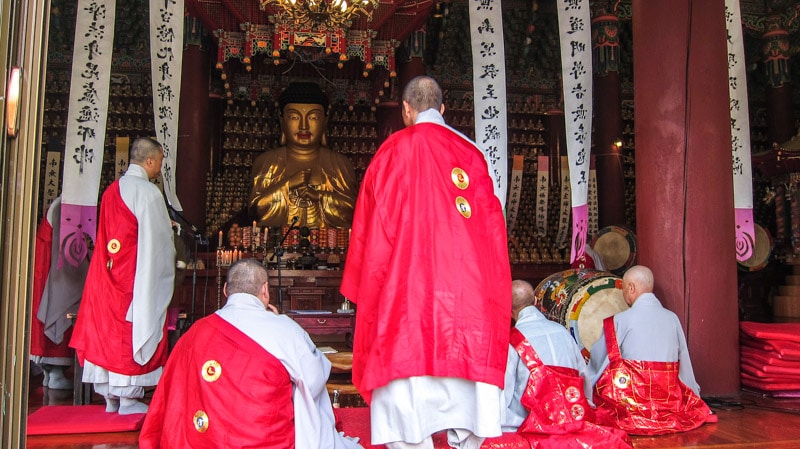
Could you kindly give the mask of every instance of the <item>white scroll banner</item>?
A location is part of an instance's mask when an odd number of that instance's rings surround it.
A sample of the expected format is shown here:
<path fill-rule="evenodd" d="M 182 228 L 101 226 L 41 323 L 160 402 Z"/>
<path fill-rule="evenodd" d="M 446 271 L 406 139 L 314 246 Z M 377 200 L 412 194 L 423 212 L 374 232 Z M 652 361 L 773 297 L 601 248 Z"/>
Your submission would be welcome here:
<path fill-rule="evenodd" d="M 590 172 L 588 198 L 588 227 L 587 232 L 588 236 L 593 236 L 597 234 L 598 230 L 598 222 L 599 218 L 598 207 L 598 191 L 595 161 L 595 157 L 591 155 L 590 162 Z"/>
<path fill-rule="evenodd" d="M 568 237 L 570 220 L 571 189 L 570 174 L 570 170 L 568 166 L 568 158 L 561 156 L 560 175 L 561 190 L 559 202 L 559 217 L 558 228 L 556 238 L 556 246 L 559 248 L 566 246 Z"/>
<path fill-rule="evenodd" d="M 178 127 L 183 49 L 184 0 L 170 0 L 160 2 L 150 1 L 150 47 L 154 121 L 157 139 L 164 149 L 164 160 L 161 174 L 164 182 L 164 192 L 171 206 L 178 211 L 183 210 L 176 193 L 175 170 L 177 155 Z"/>
<path fill-rule="evenodd" d="M 737 261 L 745 261 L 752 256 L 755 243 L 755 229 L 753 212 L 752 172 L 751 163 L 751 145 L 745 57 L 739 0 L 725 0 L 727 36 L 730 111 L 731 117 L 732 159 L 735 217 L 736 254 Z"/>
<path fill-rule="evenodd" d="M 558 13 L 561 55 L 567 153 L 569 161 L 572 214 L 572 240 L 570 262 L 574 260 L 585 252 L 588 224 L 587 196 L 588 192 L 591 145 L 593 87 L 592 82 L 591 23 L 590 19 L 589 0 L 557 0 L 556 5 Z"/>
<path fill-rule="evenodd" d="M 76 267 L 89 254 L 84 233 L 94 242 L 96 235 L 97 202 L 102 170 L 107 118 L 115 17 L 115 1 L 78 0 L 66 132 L 60 227 L 60 242 L 59 267 L 65 260 Z"/>
<path fill-rule="evenodd" d="M 476 142 L 483 152 L 489 166 L 489 170 L 494 180 L 494 192 L 506 210 L 508 167 L 507 142 L 508 138 L 506 104 L 506 75 L 504 49 L 502 13 L 500 0 L 470 0 L 469 12 L 470 18 L 470 29 L 473 64 L 474 116 Z"/>
<path fill-rule="evenodd" d="M 538 156 L 536 203 L 535 218 L 536 216 L 536 234 L 543 237 L 547 235 L 548 225 L 549 186 L 549 158 L 546 156 Z"/>
<path fill-rule="evenodd" d="M 512 169 L 508 201 L 507 214 L 507 232 L 510 234 L 513 229 L 514 229 L 522 193 L 523 183 L 524 179 L 523 175 L 524 163 L 524 156 L 520 155 L 514 155 L 512 162 Z"/>

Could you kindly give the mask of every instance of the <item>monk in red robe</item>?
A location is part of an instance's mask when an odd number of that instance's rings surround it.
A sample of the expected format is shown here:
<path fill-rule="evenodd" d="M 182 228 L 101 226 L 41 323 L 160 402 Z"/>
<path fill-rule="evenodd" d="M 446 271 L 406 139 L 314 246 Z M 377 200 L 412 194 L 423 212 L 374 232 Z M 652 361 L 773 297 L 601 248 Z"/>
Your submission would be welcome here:
<path fill-rule="evenodd" d="M 390 447 L 433 447 L 431 434 L 448 428 L 448 441 L 456 447 L 478 447 L 484 438 L 501 435 L 500 416 L 503 405 L 502 390 L 509 337 L 511 280 L 503 208 L 493 192 L 493 182 L 484 155 L 472 141 L 444 124 L 441 88 L 431 77 L 419 77 L 410 81 L 403 92 L 403 118 L 407 127 L 389 137 L 378 150 L 364 176 L 356 206 L 351 237 L 340 292 L 357 304 L 353 364 L 353 382 L 371 406 L 372 443 Z"/>
<path fill-rule="evenodd" d="M 106 398 L 106 411 L 124 414 L 146 413 L 147 405 L 137 400 L 144 396 L 144 387 L 157 385 L 167 356 L 166 321 L 167 309 L 172 297 L 175 272 L 175 252 L 172 229 L 165 202 L 159 188 L 151 182 L 160 172 L 164 156 L 161 144 L 149 138 L 138 138 L 131 146 L 129 167 L 125 175 L 108 187 L 103 195 L 98 223 L 97 237 L 70 347 L 76 348 L 79 361 L 83 367 L 83 382 L 94 383 L 94 391 Z"/>
<path fill-rule="evenodd" d="M 68 345 L 72 332 L 72 323 L 66 314 L 77 312 L 89 264 L 88 258 L 79 259 L 77 266 L 67 263 L 59 263 L 59 246 L 61 197 L 57 197 L 49 208 L 37 231 L 35 251 L 30 355 L 32 361 L 40 365 L 44 371 L 43 386 L 52 389 L 73 389 L 73 381 L 65 376 L 64 372 L 72 363 L 74 352 Z"/>

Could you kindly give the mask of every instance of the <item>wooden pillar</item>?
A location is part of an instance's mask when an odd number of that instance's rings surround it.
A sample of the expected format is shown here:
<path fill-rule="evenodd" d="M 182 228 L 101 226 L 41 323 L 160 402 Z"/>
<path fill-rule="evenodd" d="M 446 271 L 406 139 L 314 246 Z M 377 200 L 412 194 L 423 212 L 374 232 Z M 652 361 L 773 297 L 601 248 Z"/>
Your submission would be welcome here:
<path fill-rule="evenodd" d="M 210 166 L 211 142 L 209 116 L 209 55 L 207 50 L 201 47 L 199 39 L 195 42 L 189 36 L 184 50 L 182 71 L 178 149 L 176 171 L 176 191 L 183 208 L 184 217 L 201 230 L 205 228 L 206 176 Z M 201 28 L 199 22 L 195 26 Z"/>
<path fill-rule="evenodd" d="M 621 84 L 619 74 L 619 65 L 620 51 L 618 38 L 619 34 L 619 18 L 614 14 L 596 14 L 592 21 L 593 33 L 594 106 L 594 145 L 593 152 L 596 162 L 598 193 L 598 223 L 600 228 L 612 225 L 622 226 L 626 224 L 625 207 L 625 194 L 622 149 L 614 143 L 621 140 L 623 128 L 621 106 Z"/>
<path fill-rule="evenodd" d="M 795 133 L 793 118 L 793 110 L 790 65 L 790 50 L 789 33 L 783 25 L 781 16 L 777 15 L 766 18 L 766 30 L 762 38 L 764 42 L 763 51 L 767 81 L 765 93 L 767 108 L 767 135 L 770 143 L 775 142 L 780 144 L 790 139 Z"/>
<path fill-rule="evenodd" d="M 651 267 L 655 275 L 655 292 L 664 306 L 678 314 L 685 329 L 695 373 L 704 395 L 733 395 L 739 392 L 738 321 L 733 201 L 724 0 L 655 2 L 648 0 L 633 0 L 635 105 L 637 230 L 639 263 Z"/>

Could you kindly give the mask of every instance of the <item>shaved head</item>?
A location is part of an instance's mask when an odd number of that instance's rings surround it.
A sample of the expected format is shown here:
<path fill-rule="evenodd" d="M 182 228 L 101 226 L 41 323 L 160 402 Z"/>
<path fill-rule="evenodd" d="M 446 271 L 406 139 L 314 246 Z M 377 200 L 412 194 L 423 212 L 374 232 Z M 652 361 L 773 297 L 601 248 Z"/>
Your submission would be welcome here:
<path fill-rule="evenodd" d="M 529 282 L 522 280 L 513 280 L 512 285 L 512 312 L 515 314 L 524 308 L 534 304 L 534 290 L 532 286 Z"/>

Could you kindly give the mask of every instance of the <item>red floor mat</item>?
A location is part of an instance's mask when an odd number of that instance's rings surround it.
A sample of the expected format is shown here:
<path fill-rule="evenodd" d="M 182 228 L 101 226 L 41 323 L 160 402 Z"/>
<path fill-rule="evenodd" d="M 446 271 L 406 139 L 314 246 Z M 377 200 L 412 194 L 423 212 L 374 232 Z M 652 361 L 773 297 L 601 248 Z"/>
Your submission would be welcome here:
<path fill-rule="evenodd" d="M 123 416 L 116 413 L 105 413 L 105 405 L 87 405 L 83 406 L 45 406 L 28 415 L 27 435 L 79 434 L 90 433 L 100 433 L 134 431 L 140 429 L 146 415 L 142 414 L 127 415 Z"/>

